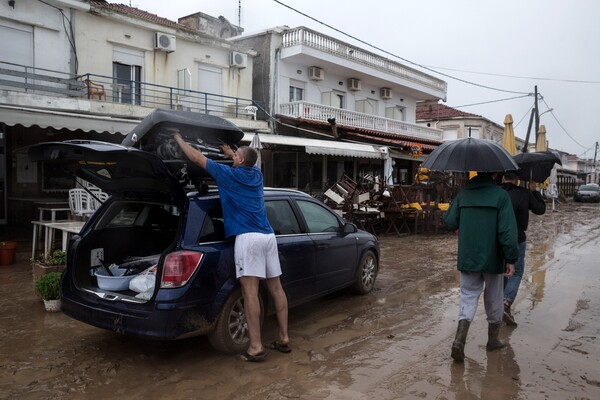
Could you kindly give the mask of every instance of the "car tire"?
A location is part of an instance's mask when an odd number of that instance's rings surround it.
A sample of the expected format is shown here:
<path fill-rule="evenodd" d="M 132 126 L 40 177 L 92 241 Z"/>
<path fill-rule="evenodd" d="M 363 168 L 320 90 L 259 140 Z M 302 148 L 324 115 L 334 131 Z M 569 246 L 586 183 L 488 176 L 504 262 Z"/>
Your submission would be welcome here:
<path fill-rule="evenodd" d="M 209 342 L 215 349 L 228 354 L 235 354 L 243 352 L 247 349 L 249 342 L 248 331 L 241 288 L 236 288 L 228 298 L 223 307 L 218 317 L 214 329 L 208 336 Z M 261 314 L 260 325 L 262 326 L 264 311 L 263 301 L 259 294 Z"/>
<path fill-rule="evenodd" d="M 355 282 L 350 288 L 354 293 L 361 294 L 365 294 L 369 293 L 373 290 L 378 271 L 378 261 L 375 255 L 372 251 L 367 251 L 361 259 L 357 273 Z"/>

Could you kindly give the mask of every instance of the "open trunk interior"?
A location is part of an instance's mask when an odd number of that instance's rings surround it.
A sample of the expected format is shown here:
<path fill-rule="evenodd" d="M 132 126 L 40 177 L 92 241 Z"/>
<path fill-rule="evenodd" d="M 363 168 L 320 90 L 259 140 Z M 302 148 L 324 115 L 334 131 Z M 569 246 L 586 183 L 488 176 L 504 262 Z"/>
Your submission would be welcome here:
<path fill-rule="evenodd" d="M 171 247 L 176 238 L 179 225 L 179 208 L 173 205 L 149 202 L 116 201 L 111 203 L 94 224 L 93 230 L 81 238 L 71 253 L 71 257 L 75 257 L 75 261 L 69 264 L 73 266 L 73 281 L 78 288 L 108 299 L 138 302 L 145 302 L 151 298 L 156 288 L 156 278 L 159 274 L 158 264 L 161 254 Z"/>

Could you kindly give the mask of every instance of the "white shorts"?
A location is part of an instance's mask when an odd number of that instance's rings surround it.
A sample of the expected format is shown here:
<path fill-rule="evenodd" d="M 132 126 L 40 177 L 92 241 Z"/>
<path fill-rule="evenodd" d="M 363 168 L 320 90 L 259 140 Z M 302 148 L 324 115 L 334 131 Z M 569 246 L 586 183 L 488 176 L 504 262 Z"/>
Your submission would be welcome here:
<path fill-rule="evenodd" d="M 278 252 L 276 238 L 274 234 L 269 234 L 257 233 L 251 232 L 238 235 L 235 240 L 234 254 L 236 270 L 236 277 L 249 276 L 257 277 L 263 279 L 276 277 L 282 275 Z"/>

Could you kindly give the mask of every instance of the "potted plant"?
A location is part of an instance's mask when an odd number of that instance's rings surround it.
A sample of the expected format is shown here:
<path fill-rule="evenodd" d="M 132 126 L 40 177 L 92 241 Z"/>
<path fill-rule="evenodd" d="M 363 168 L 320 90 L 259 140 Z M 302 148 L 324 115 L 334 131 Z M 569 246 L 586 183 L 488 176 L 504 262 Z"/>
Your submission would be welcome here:
<path fill-rule="evenodd" d="M 52 312 L 60 311 L 60 281 L 62 273 L 60 272 L 50 272 L 37 278 L 35 282 L 35 288 L 42 298 L 43 299 L 46 310 Z"/>
<path fill-rule="evenodd" d="M 9 240 L 7 241 L 0 241 L 0 265 L 10 265 L 14 263 L 15 258 L 17 243 L 16 241 Z"/>
<path fill-rule="evenodd" d="M 35 259 L 31 260 L 32 267 L 33 277 L 34 282 L 40 277 L 50 272 L 62 272 L 66 265 L 66 252 L 61 250 L 55 250 L 51 253 L 45 253 L 42 257 Z"/>

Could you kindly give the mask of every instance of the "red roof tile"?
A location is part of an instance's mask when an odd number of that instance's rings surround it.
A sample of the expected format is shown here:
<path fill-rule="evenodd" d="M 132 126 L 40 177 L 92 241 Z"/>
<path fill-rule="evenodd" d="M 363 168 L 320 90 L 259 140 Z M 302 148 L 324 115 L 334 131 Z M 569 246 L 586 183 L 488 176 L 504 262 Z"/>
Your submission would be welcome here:
<path fill-rule="evenodd" d="M 178 29 L 189 29 L 189 28 L 176 22 L 142 10 L 122 4 L 109 3 L 102 0 L 91 0 L 90 5 L 94 8 L 109 10 L 122 14 L 139 18 L 144 20 L 150 22 Z"/>
<path fill-rule="evenodd" d="M 439 120 L 457 118 L 474 117 L 481 118 L 481 116 L 476 114 L 469 113 L 452 108 L 442 104 L 421 104 L 417 105 L 416 112 L 416 120 Z"/>

